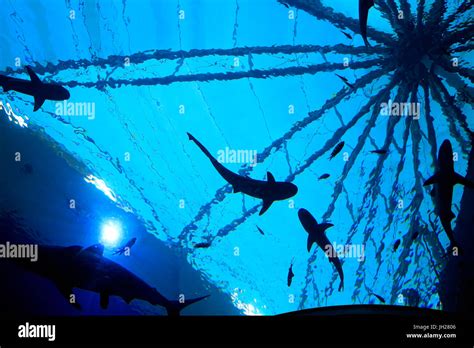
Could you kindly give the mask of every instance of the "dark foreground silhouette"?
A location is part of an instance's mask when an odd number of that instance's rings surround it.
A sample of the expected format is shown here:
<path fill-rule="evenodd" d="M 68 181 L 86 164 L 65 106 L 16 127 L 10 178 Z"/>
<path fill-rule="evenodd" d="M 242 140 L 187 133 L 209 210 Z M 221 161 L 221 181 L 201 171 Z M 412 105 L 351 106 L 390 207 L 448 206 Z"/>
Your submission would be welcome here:
<path fill-rule="evenodd" d="M 65 299 L 75 307 L 81 309 L 80 303 L 71 303 L 70 299 L 74 288 L 92 291 L 100 294 L 100 304 L 103 309 L 108 308 L 109 296 L 120 296 L 127 304 L 136 299 L 143 300 L 155 305 L 163 306 L 169 315 L 179 315 L 182 309 L 209 296 L 190 299 L 183 299 L 183 301 L 175 301 L 169 300 L 141 279 L 120 265 L 102 256 L 104 247 L 98 244 L 85 248 L 78 246 L 63 247 L 41 245 L 38 249 L 38 259 L 35 263 L 27 259 L 18 259 L 14 260 L 27 269 L 53 281 Z"/>

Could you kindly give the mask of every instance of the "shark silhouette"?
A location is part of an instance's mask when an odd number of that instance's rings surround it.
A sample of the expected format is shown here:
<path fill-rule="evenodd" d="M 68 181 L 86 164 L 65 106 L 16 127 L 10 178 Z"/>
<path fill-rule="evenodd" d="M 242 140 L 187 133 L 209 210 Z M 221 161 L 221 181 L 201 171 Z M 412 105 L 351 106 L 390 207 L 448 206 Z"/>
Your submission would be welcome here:
<path fill-rule="evenodd" d="M 450 247 L 451 251 L 455 246 L 460 250 L 459 246 L 456 241 L 454 235 L 451 225 L 451 220 L 455 218 L 455 216 L 451 209 L 452 204 L 453 190 L 454 185 L 461 184 L 469 188 L 474 189 L 474 183 L 454 171 L 453 152 L 451 142 L 447 139 L 443 141 L 438 153 L 437 166 L 437 172 L 431 177 L 425 181 L 424 186 L 430 185 L 434 184 L 435 212 L 439 216 L 442 225 L 451 243 Z"/>
<path fill-rule="evenodd" d="M 370 47 L 370 45 L 367 39 L 367 27 L 368 15 L 370 8 L 374 6 L 374 0 L 359 0 L 359 14 L 360 32 L 363 39 L 366 47 Z"/>
<path fill-rule="evenodd" d="M 339 275 L 341 280 L 340 282 L 339 291 L 342 291 L 344 286 L 344 278 L 342 266 L 340 261 L 334 248 L 325 234 L 325 230 L 335 225 L 328 223 L 324 223 L 318 224 L 316 220 L 308 210 L 301 208 L 303 209 L 299 209 L 298 214 L 299 219 L 302 225 L 308 234 L 307 245 L 307 249 L 309 253 L 314 242 L 324 251 L 328 257 L 330 262 L 333 263 Z"/>
<path fill-rule="evenodd" d="M 277 182 L 271 173 L 267 171 L 267 181 L 256 180 L 239 175 L 229 170 L 216 160 L 204 146 L 193 136 L 189 133 L 187 133 L 189 140 L 193 141 L 209 159 L 218 172 L 228 183 L 232 185 L 234 193 L 241 192 L 250 196 L 264 200 L 263 201 L 263 206 L 259 213 L 261 215 L 266 212 L 273 202 L 275 201 L 287 199 L 294 196 L 298 191 L 297 186 L 292 183 L 286 182 Z"/>
<path fill-rule="evenodd" d="M 69 301 L 73 288 L 77 288 L 92 291 L 100 294 L 100 304 L 103 309 L 108 307 L 110 296 L 119 296 L 128 304 L 134 299 L 144 300 L 152 304 L 164 307 L 169 315 L 179 315 L 182 309 L 209 296 L 210 295 L 192 299 L 186 299 L 182 302 L 169 300 L 141 279 L 120 265 L 104 257 L 103 253 L 104 247 L 100 243 L 86 248 L 79 246 L 62 247 L 58 246 L 39 246 L 38 251 L 39 257 L 35 263 L 25 259 L 15 259 L 28 270 L 51 280 L 55 283 L 61 294 Z M 80 303 L 73 303 L 74 308 L 81 309 Z"/>
<path fill-rule="evenodd" d="M 45 100 L 62 101 L 70 98 L 70 92 L 59 84 L 49 83 L 43 83 L 35 73 L 30 66 L 26 67 L 30 80 L 21 79 L 0 75 L 0 84 L 5 92 L 12 90 L 21 93 L 29 95 L 34 97 L 34 111 L 37 111 L 43 104 Z"/>

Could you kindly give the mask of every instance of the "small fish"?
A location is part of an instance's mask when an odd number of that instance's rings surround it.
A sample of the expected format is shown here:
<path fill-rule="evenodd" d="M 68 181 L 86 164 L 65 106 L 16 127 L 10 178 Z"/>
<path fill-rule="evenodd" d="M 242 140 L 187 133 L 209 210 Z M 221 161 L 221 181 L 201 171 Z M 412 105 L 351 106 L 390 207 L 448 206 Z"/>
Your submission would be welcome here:
<path fill-rule="evenodd" d="M 385 299 L 381 296 L 371 292 L 369 292 L 369 295 L 373 295 L 374 296 L 380 301 L 385 304 L 386 303 Z"/>
<path fill-rule="evenodd" d="M 291 262 L 288 272 L 287 281 L 288 288 L 289 286 L 290 288 L 292 281 L 292 280 L 294 276 L 293 270 L 292 270 L 294 259 Z"/>
<path fill-rule="evenodd" d="M 383 149 L 377 149 L 369 152 L 377 154 L 382 155 L 387 153 L 387 150 Z"/>
<path fill-rule="evenodd" d="M 326 173 L 324 174 L 323 174 L 317 179 L 319 180 L 326 179 L 330 177 L 330 174 Z"/>
<path fill-rule="evenodd" d="M 353 89 L 355 89 L 354 85 L 348 82 L 348 79 L 340 75 L 336 74 L 334 74 L 338 77 L 350 88 Z"/>
<path fill-rule="evenodd" d="M 209 248 L 211 245 L 211 243 L 207 242 L 201 242 L 203 243 L 198 243 L 194 245 L 194 248 Z"/>
<path fill-rule="evenodd" d="M 129 255 L 131 248 L 135 243 L 136 242 L 136 238 L 135 237 L 131 239 L 126 243 L 126 244 L 116 250 L 113 254 L 114 255 L 121 255 L 125 253 L 127 254 L 125 255 Z"/>
<path fill-rule="evenodd" d="M 395 252 L 398 248 L 401 242 L 400 239 L 397 239 L 394 244 L 393 251 Z"/>
<path fill-rule="evenodd" d="M 348 39 L 352 40 L 354 38 L 352 36 L 344 31 L 341 30 L 341 31 Z"/>
<path fill-rule="evenodd" d="M 257 228 L 259 232 L 263 235 L 265 235 L 263 231 L 260 227 L 256 225 Z"/>
<path fill-rule="evenodd" d="M 342 149 L 344 145 L 344 141 L 340 142 L 340 143 L 336 145 L 331 154 L 329 159 L 331 159 L 335 157 Z"/>

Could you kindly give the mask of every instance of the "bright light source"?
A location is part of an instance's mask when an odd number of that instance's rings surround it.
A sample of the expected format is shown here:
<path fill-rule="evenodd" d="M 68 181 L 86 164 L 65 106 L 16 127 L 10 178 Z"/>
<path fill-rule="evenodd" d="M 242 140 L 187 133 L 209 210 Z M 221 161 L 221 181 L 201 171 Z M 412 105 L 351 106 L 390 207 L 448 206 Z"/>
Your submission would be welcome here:
<path fill-rule="evenodd" d="M 121 238 L 122 232 L 122 227 L 120 223 L 116 220 L 107 220 L 102 224 L 101 229 L 101 243 L 108 247 L 112 247 L 117 246 L 117 244 Z"/>

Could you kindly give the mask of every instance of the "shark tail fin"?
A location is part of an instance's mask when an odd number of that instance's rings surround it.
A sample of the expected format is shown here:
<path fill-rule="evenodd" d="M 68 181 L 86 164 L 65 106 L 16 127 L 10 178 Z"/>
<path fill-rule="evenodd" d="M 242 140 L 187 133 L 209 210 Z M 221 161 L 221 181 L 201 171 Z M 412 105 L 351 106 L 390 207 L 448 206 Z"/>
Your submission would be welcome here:
<path fill-rule="evenodd" d="M 205 296 L 204 296 L 192 299 L 187 299 L 183 302 L 177 301 L 168 301 L 168 303 L 165 307 L 169 316 L 180 316 L 180 312 L 186 307 L 192 304 L 200 301 L 210 296 L 211 295 L 207 295 Z"/>
<path fill-rule="evenodd" d="M 340 292 L 342 292 L 344 289 L 344 282 L 341 278 L 340 284 L 338 290 Z"/>

